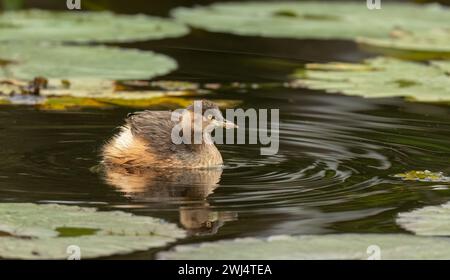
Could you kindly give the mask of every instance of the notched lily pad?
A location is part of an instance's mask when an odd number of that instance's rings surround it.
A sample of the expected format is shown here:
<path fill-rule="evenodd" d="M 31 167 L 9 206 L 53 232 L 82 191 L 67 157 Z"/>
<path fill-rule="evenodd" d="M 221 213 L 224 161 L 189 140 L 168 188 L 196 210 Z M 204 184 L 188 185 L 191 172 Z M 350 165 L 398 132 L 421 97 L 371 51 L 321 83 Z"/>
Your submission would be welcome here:
<path fill-rule="evenodd" d="M 306 87 L 311 89 L 324 90 L 330 93 L 341 93 L 349 95 L 356 95 L 370 98 L 371 97 L 379 98 L 384 97 L 406 97 L 412 100 L 430 102 L 450 102 L 450 78 L 446 70 L 446 64 L 431 63 L 430 65 L 412 62 L 402 61 L 397 59 L 378 57 L 380 58 L 370 59 L 362 63 L 353 64 L 341 63 L 317 64 L 308 64 L 306 68 L 299 71 L 294 76 L 299 78 L 292 83 L 293 86 Z"/>
<path fill-rule="evenodd" d="M 399 214 L 396 221 L 400 226 L 409 231 L 413 232 L 418 235 L 433 236 L 450 236 L 450 203 L 448 203 L 438 206 L 428 206 L 408 212 Z"/>
<path fill-rule="evenodd" d="M 0 258 L 27 259 L 64 259 L 68 257 L 67 246 L 76 245 L 81 249 L 81 258 L 93 258 L 118 254 L 129 253 L 138 250 L 146 250 L 150 248 L 162 246 L 177 239 L 185 237 L 185 232 L 174 225 L 155 218 L 134 215 L 119 211 L 105 212 L 99 212 L 95 209 L 51 204 L 45 205 L 39 205 L 27 203 L 0 203 L 0 232 L 4 233 L 0 237 Z"/>
<path fill-rule="evenodd" d="M 450 239 L 434 237 L 420 237 L 403 234 L 329 234 L 331 235 L 275 236 L 264 239 L 250 238 L 204 243 L 197 245 L 186 245 L 176 246 L 173 250 L 157 254 L 160 259 L 194 260 L 209 259 L 229 260 L 244 259 L 250 260 L 259 259 L 267 260 L 304 259 L 367 259 L 375 253 L 369 249 L 371 245 L 379 246 L 381 259 L 450 259 Z"/>
<path fill-rule="evenodd" d="M 407 172 L 394 175 L 394 177 L 401 178 L 402 180 L 409 181 L 433 182 L 450 182 L 450 177 L 444 176 L 442 172 L 432 172 L 428 170 L 424 170 L 426 171 L 409 171 Z"/>
<path fill-rule="evenodd" d="M 19 11 L 11 11 L 0 13 L 0 41 L 35 41 L 80 42 L 122 42 L 177 37 L 182 36 L 188 33 L 188 28 L 181 24 L 171 20 L 143 15 L 119 15 L 108 12 L 78 12 L 64 11 L 64 12 L 37 10 L 23 10 Z"/>

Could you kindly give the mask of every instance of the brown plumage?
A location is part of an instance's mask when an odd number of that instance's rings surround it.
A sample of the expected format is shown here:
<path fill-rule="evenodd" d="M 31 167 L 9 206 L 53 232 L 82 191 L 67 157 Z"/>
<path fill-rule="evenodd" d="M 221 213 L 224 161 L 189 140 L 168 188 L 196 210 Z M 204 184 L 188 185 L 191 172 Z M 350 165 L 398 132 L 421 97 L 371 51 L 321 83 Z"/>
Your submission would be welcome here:
<path fill-rule="evenodd" d="M 180 121 L 175 121 L 171 120 L 172 112 L 168 111 L 150 111 L 148 110 L 129 114 L 126 120 L 126 124 L 121 127 L 121 131 L 110 140 L 102 149 L 103 160 L 106 165 L 116 165 L 125 167 L 166 168 L 201 168 L 219 166 L 223 163 L 222 157 L 215 145 L 204 141 L 200 144 L 177 144 L 173 143 L 171 136 L 174 126 L 188 127 L 191 131 L 191 137 L 196 132 L 193 123 L 194 115 L 197 114 L 193 104 L 185 109 L 181 114 Z M 199 103 L 193 103 L 202 106 L 201 116 L 197 116 L 202 120 L 202 132 L 206 137 L 210 137 L 210 131 L 206 131 L 207 127 L 218 127 L 233 128 L 237 126 L 225 120 L 218 109 L 217 105 L 209 101 L 204 100 Z M 214 114 L 205 116 L 210 111 L 209 109 L 213 110 Z"/>

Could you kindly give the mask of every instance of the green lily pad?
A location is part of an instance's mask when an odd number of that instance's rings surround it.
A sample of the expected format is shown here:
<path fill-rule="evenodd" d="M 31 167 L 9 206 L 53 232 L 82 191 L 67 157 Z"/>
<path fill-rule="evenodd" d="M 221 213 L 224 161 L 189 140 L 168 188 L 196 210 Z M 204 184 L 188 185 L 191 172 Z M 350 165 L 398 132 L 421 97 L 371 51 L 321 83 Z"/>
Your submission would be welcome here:
<path fill-rule="evenodd" d="M 180 7 L 173 10 L 172 15 L 177 19 L 194 27 L 214 32 L 224 32 L 242 35 L 289 38 L 343 39 L 356 39 L 357 37 L 388 38 L 390 33 L 397 28 L 414 31 L 418 33 L 427 32 L 432 29 L 446 27 L 450 21 L 450 14 L 449 10 L 438 5 L 421 5 L 382 3 L 382 10 L 369 10 L 363 2 L 299 2 L 271 2 L 219 3 L 208 6 L 199 6 L 191 8 Z"/>
<path fill-rule="evenodd" d="M 450 225 L 449 221 L 450 217 L 450 203 L 448 203 L 438 206 L 428 206 L 408 212 L 402 213 L 399 214 L 396 220 L 397 224 L 409 231 L 413 232 L 418 235 L 429 236 L 450 236 Z"/>
<path fill-rule="evenodd" d="M 374 245 L 380 247 L 380 259 L 450 259 L 450 239 L 434 237 L 421 237 L 403 234 L 329 234 L 331 235 L 275 236 L 263 239 L 247 238 L 206 243 L 198 245 L 186 245 L 176 246 L 173 250 L 157 254 L 160 259 L 194 260 L 205 259 L 228 259 L 232 260 L 241 259 L 253 260 L 258 259 L 268 260 L 287 259 L 367 259 L 373 255 L 370 245 Z"/>
<path fill-rule="evenodd" d="M 390 55 L 413 59 L 445 59 L 450 58 L 450 27 L 446 29 L 432 29 L 427 32 L 413 32 L 398 30 L 391 32 L 391 37 L 381 38 L 369 38 L 365 37 L 357 39 L 357 42 L 369 50 L 378 51 Z"/>
<path fill-rule="evenodd" d="M 0 87 L 1 99 L 9 101 L 14 104 L 38 104 L 45 103 L 46 99 L 41 97 L 69 97 L 78 98 L 144 100 L 169 95 L 178 95 L 186 93 L 186 91 L 165 91 L 159 90 L 133 91 L 121 88 L 114 80 L 139 79 L 148 79 L 155 76 L 166 74 L 177 67 L 176 62 L 167 56 L 143 51 L 100 46 L 69 46 L 38 44 L 21 44 L 5 43 L 0 46 L 0 57 L 9 62 L 0 68 Z M 39 97 L 34 99 L 17 97 L 17 94 L 27 93 L 36 77 L 44 81 L 45 85 L 31 86 L 31 91 L 36 91 L 36 86 Z M 14 99 L 10 98 L 10 94 L 15 94 Z"/>
<path fill-rule="evenodd" d="M 141 15 L 119 15 L 108 12 L 79 12 L 67 11 L 61 12 L 38 10 L 23 10 L 21 11 L 9 11 L 0 14 L 0 41 L 30 41 L 85 42 L 122 42 L 177 37 L 182 36 L 188 33 L 188 28 L 181 24 L 168 19 Z"/>
<path fill-rule="evenodd" d="M 130 253 L 137 250 L 146 250 L 151 248 L 163 246 L 185 236 L 185 232 L 176 226 L 154 218 L 142 216 L 137 216 L 123 212 L 116 211 L 108 212 L 99 212 L 95 209 L 51 204 L 45 205 L 39 205 L 27 203 L 0 203 L 0 232 L 4 233 L 0 238 L 0 258 L 27 259 L 64 259 L 68 257 L 67 246 L 74 245 L 80 248 L 82 258 L 93 258 L 118 254 Z"/>
<path fill-rule="evenodd" d="M 432 182 L 450 182 L 450 177 L 444 176 L 442 172 L 432 172 L 428 170 L 424 170 L 426 171 L 411 171 L 394 175 L 394 177 L 397 177 L 407 181 L 413 181 Z"/>
<path fill-rule="evenodd" d="M 73 46 L 51 45 L 41 43 L 31 44 L 26 43 L 22 44 L 2 43 L 0 46 L 0 58 L 11 62 L 0 68 L 0 78 L 9 78 L 29 80 L 39 77 L 44 77 L 48 79 L 64 79 L 69 80 L 73 79 L 100 80 L 137 79 L 147 79 L 158 75 L 162 75 L 176 69 L 177 65 L 175 61 L 167 56 L 147 51 L 142 51 L 131 49 L 122 49 L 113 47 L 97 46 Z"/>
<path fill-rule="evenodd" d="M 438 67 L 444 71 L 449 75 L 450 75 L 450 61 L 433 61 L 431 62 L 434 66 Z"/>
<path fill-rule="evenodd" d="M 341 93 L 349 95 L 356 95 L 370 98 L 393 97 L 406 97 L 412 100 L 430 102 L 450 102 L 450 77 L 444 70 L 444 66 L 438 66 L 434 64 L 429 65 L 412 62 L 403 61 L 391 58 L 380 58 L 371 59 L 359 64 L 331 63 L 327 64 L 308 64 L 306 68 L 299 71 L 293 76 L 299 78 L 293 82 L 293 86 L 307 87 L 311 89 L 324 90 L 330 93 Z"/>

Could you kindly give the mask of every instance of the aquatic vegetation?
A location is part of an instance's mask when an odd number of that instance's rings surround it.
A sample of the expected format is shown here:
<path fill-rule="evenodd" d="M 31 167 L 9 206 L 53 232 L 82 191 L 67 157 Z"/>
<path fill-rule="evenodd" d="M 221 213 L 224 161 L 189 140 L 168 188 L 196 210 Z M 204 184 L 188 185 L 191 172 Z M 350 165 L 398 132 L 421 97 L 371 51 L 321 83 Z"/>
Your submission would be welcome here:
<path fill-rule="evenodd" d="M 174 96 L 170 94 L 165 94 L 161 96 L 156 92 L 152 93 L 150 92 L 147 94 L 153 94 L 153 96 L 138 98 L 87 98 L 89 97 L 81 98 L 66 96 L 68 97 L 49 97 L 43 102 L 38 104 L 38 109 L 49 110 L 60 110 L 86 108 L 96 108 L 103 109 L 101 108 L 121 107 L 144 108 L 154 107 L 155 106 L 169 108 L 175 108 L 186 107 L 192 103 L 192 99 L 188 97 L 184 97 Z M 232 107 L 240 102 L 236 100 L 215 100 L 220 106 L 225 108 Z"/>
<path fill-rule="evenodd" d="M 450 61 L 432 61 L 431 64 L 438 67 L 444 71 L 448 74 L 450 75 Z"/>
<path fill-rule="evenodd" d="M 422 5 L 383 3 L 383 8 L 379 10 L 370 10 L 362 3 L 338 2 L 287 2 L 273 3 L 247 2 L 245 3 L 219 3 L 208 6 L 199 6 L 192 8 L 179 7 L 173 10 L 172 14 L 175 18 L 192 26 L 214 32 L 224 32 L 247 36 L 258 36 L 278 38 L 313 39 L 341 39 L 354 40 L 370 50 L 407 58 L 421 59 L 432 58 L 450 58 L 450 26 L 446 23 L 450 22 L 450 9 L 436 5 Z"/>
<path fill-rule="evenodd" d="M 272 3 L 256 2 L 234 3 L 219 3 L 208 6 L 199 6 L 192 8 L 179 7 L 173 10 L 172 15 L 177 19 L 194 27 L 216 32 L 227 32 L 240 35 L 252 35 L 268 37 L 300 38 L 337 39 L 354 39 L 362 36 L 367 37 L 386 38 L 394 30 L 398 28 L 426 33 L 431 29 L 444 27 L 444 23 L 450 22 L 450 11 L 437 5 L 420 6 L 416 5 L 383 3 L 383 9 L 375 11 L 367 9 L 366 5 L 362 3 L 338 2 L 301 2 L 286 2 Z"/>
<path fill-rule="evenodd" d="M 5 43 L 0 46 L 0 56 L 7 58 L 9 62 L 0 69 L 0 79 L 4 79 L 0 84 L 0 99 L 6 100 L 13 104 L 40 103 L 46 102 L 43 98 L 36 98 L 29 95 L 54 98 L 70 96 L 76 98 L 145 100 L 172 94 L 181 95 L 181 91 L 171 92 L 159 90 L 137 91 L 122 87 L 114 80 L 129 79 L 145 79 L 170 72 L 177 67 L 176 61 L 166 56 L 150 52 L 101 46 L 64 46 L 60 45 L 48 47 L 44 44 L 19 44 Z M 18 95 L 28 95 L 18 99 Z"/>
<path fill-rule="evenodd" d="M 450 102 L 450 78 L 446 72 L 445 68 L 447 64 L 438 62 L 429 65 L 412 62 L 403 61 L 391 58 L 379 57 L 355 64 L 338 63 L 318 64 L 307 64 L 305 69 L 299 70 L 294 76 L 298 79 L 293 82 L 294 86 L 306 87 L 312 89 L 324 90 L 330 93 L 341 93 L 349 95 L 356 95 L 371 98 L 392 97 L 396 96 L 401 97 L 406 97 L 411 100 L 431 102 Z"/>
<path fill-rule="evenodd" d="M 450 236 L 450 226 L 449 222 L 450 214 L 450 203 L 448 203 L 438 206 L 428 206 L 411 211 L 412 212 L 399 213 L 396 221 L 400 226 L 409 231 L 413 232 L 418 235 L 431 236 Z"/>
<path fill-rule="evenodd" d="M 135 90 L 131 88 L 122 86 L 121 84 L 111 80 L 91 79 L 84 79 L 66 80 L 52 79 L 46 81 L 45 86 L 36 85 L 35 82 L 8 81 L 6 80 L 0 83 L 0 98 L 9 101 L 13 104 L 17 104 L 16 99 L 19 95 L 23 99 L 34 100 L 41 101 L 39 103 L 43 103 L 49 99 L 55 100 L 59 98 L 61 102 L 69 98 L 78 99 L 85 99 L 108 100 L 118 99 L 122 100 L 144 100 L 157 98 L 167 96 L 178 96 L 191 92 L 187 90 L 159 90 L 155 89 Z"/>
<path fill-rule="evenodd" d="M 101 205 L 106 209 L 127 209 L 145 216 L 68 206 L 10 203 L 0 205 L 0 258 L 67 259 L 72 245 L 80 247 L 82 259 L 145 251 L 139 257 L 155 258 L 155 254 L 162 259 L 365 259 L 374 257 L 371 245 L 380 246 L 382 259 L 427 258 L 450 259 L 448 217 L 450 205 L 430 206 L 407 213 L 398 212 L 446 201 L 450 190 L 448 155 L 450 151 L 450 128 L 448 107 L 437 104 L 410 103 L 394 97 L 405 97 L 409 100 L 450 103 L 450 68 L 449 57 L 449 9 L 437 5 L 423 6 L 384 3 L 381 11 L 367 11 L 364 1 L 349 3 L 285 2 L 221 3 L 206 7 L 176 8 L 173 13 L 175 20 L 136 15 L 116 15 L 111 13 L 22 11 L 0 14 L 0 126 L 2 131 L 1 196 L 3 201 L 64 202 L 75 205 Z M 280 110 L 280 149 L 277 155 L 262 156 L 258 145 L 233 145 L 220 147 L 225 163 L 223 170 L 175 171 L 158 172 L 127 170 L 100 169 L 98 151 L 132 109 L 118 106 L 163 110 L 185 107 L 200 98 L 211 99 L 225 108 L 275 108 Z M 422 63 L 380 57 L 356 63 L 310 63 L 297 72 L 293 82 L 286 81 L 286 75 L 305 61 L 321 62 L 330 60 L 355 61 L 368 55 L 367 50 L 408 59 L 428 59 Z M 97 45 L 104 42 L 116 43 L 178 37 L 188 32 L 187 24 L 203 30 L 253 36 L 247 38 L 196 30 L 191 36 L 177 40 L 152 41 L 121 45 L 124 49 Z M 165 13 L 168 5 L 106 4 L 102 7 L 87 7 L 82 9 L 100 8 L 129 12 L 143 7 L 143 12 Z M 142 50 L 163 49 L 183 63 L 183 67 L 173 75 L 161 77 L 178 67 L 173 58 Z M 321 90 L 365 97 L 387 97 L 379 100 L 326 94 Z M 155 215 L 174 221 L 186 230 L 150 217 Z M 218 241 L 241 234 L 252 238 Z M 189 235 L 172 249 L 166 245 Z M 330 41 L 293 40 L 310 38 Z M 209 234 L 205 239 L 191 236 Z"/>
<path fill-rule="evenodd" d="M 190 104 L 191 100 L 186 98 L 174 96 L 164 96 L 166 97 L 159 96 L 155 91 L 154 95 L 145 98 L 145 94 L 141 99 L 137 98 L 133 99 L 119 98 L 88 98 L 90 97 L 80 98 L 68 96 L 54 97 L 46 98 L 43 102 L 38 104 L 37 108 L 44 110 L 64 110 L 71 109 L 92 108 L 96 108 L 100 109 L 105 108 L 120 107 L 147 108 L 153 106 L 180 107 Z"/>
<path fill-rule="evenodd" d="M 100 212 L 93 208 L 86 208 L 74 206 L 67 206 L 51 204 L 41 205 L 26 203 L 0 203 L 0 231 L 2 235 L 0 239 L 0 258 L 27 259 L 65 259 L 69 256 L 67 250 L 68 246 L 75 245 L 81 249 L 81 258 L 93 258 L 118 254 L 128 253 L 138 250 L 146 250 L 150 248 L 163 246 L 185 236 L 185 232 L 174 225 L 155 218 L 134 215 L 118 211 Z"/>
<path fill-rule="evenodd" d="M 185 107 L 192 103 L 192 96 L 199 96 L 210 93 L 206 89 L 198 88 L 197 84 L 178 81 L 163 81 L 160 83 L 157 81 L 124 81 L 118 82 L 105 80 L 87 79 L 71 80 L 71 82 L 65 80 L 51 79 L 45 81 L 45 87 L 40 87 L 36 88 L 35 81 L 31 82 L 25 82 L 14 80 L 8 80 L 0 81 L 0 104 L 35 105 L 40 109 L 49 110 L 59 110 L 85 108 L 101 108 L 122 107 L 145 108 L 155 106 L 161 106 L 169 108 L 177 107 Z M 221 107 L 233 107 L 241 103 L 236 100 L 215 100 Z"/>
<path fill-rule="evenodd" d="M 198 90 L 199 88 L 199 84 L 185 81 L 170 81 L 164 80 L 166 81 L 151 81 L 150 84 L 153 87 L 157 87 L 166 90 Z"/>
<path fill-rule="evenodd" d="M 401 57 L 409 59 L 446 59 L 450 58 L 450 25 L 446 29 L 442 28 L 431 29 L 426 32 L 419 32 L 405 31 L 400 29 L 392 31 L 389 37 L 383 38 L 371 38 L 363 37 L 357 38 L 357 42 L 367 49 L 398 57 Z"/>
<path fill-rule="evenodd" d="M 0 13 L 0 41 L 31 41 L 74 42 L 121 42 L 168 38 L 182 36 L 188 33 L 189 29 L 182 24 L 175 22 L 171 20 L 143 15 L 119 15 L 109 12 L 84 12 L 80 13 L 68 11 L 61 12 L 38 10 L 24 10 L 20 11 L 11 11 Z"/>
<path fill-rule="evenodd" d="M 9 61 L 0 72 L 0 78 L 4 78 L 30 80 L 36 77 L 44 77 L 48 79 L 58 79 L 71 81 L 71 79 L 80 79 L 91 80 L 98 79 L 102 80 L 135 79 L 147 79 L 159 75 L 163 75 L 177 68 L 177 63 L 172 59 L 164 55 L 158 54 L 148 51 L 142 51 L 131 49 L 122 49 L 113 47 L 99 46 L 71 46 L 40 44 L 24 44 L 2 43 L 0 46 L 0 57 Z"/>
<path fill-rule="evenodd" d="M 442 172 L 432 172 L 428 170 L 424 170 L 426 171 L 409 171 L 407 172 L 394 175 L 394 177 L 397 177 L 407 181 L 413 181 L 432 182 L 450 182 L 450 177 L 448 177 L 444 176 Z"/>
<path fill-rule="evenodd" d="M 61 45 L 60 42 L 118 42 L 166 38 L 182 36 L 188 32 L 188 27 L 170 20 L 140 15 L 118 15 L 108 12 L 58 12 L 35 10 L 11 11 L 0 14 L 0 41 L 4 41 L 0 47 L 0 97 L 2 103 L 17 104 L 40 104 L 47 108 L 59 109 L 78 106 L 87 107 L 105 107 L 108 101 L 124 99 L 133 100 L 132 104 L 141 103 L 141 107 L 149 102 L 137 102 L 137 100 L 145 100 L 172 94 L 180 95 L 180 91 L 168 93 L 167 91 L 142 91 L 138 93 L 132 89 L 120 87 L 115 80 L 149 79 L 156 76 L 166 74 L 178 67 L 176 61 L 167 56 L 147 51 L 101 46 L 75 46 Z M 36 79 L 46 80 L 45 84 L 36 85 Z M 126 103 L 120 101 L 116 104 Z"/>
<path fill-rule="evenodd" d="M 265 239 L 255 238 L 246 238 L 223 241 L 204 243 L 197 245 L 186 245 L 176 246 L 173 250 L 164 252 L 158 254 L 160 259 L 267 259 L 365 259 L 375 257 L 376 252 L 369 245 L 375 245 L 380 247 L 380 259 L 450 259 L 450 239 L 434 237 L 420 237 L 403 234 L 330 234 L 325 235 L 283 236 L 273 236 Z"/>

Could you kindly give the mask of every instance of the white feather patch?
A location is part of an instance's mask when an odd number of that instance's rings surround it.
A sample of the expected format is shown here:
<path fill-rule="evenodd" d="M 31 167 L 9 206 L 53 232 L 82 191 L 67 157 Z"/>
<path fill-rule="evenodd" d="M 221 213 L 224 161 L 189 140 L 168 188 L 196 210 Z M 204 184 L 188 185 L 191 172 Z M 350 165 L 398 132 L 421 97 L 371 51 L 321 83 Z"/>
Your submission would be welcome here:
<path fill-rule="evenodd" d="M 115 146 L 120 149 L 126 149 L 132 146 L 134 139 L 131 131 L 129 127 L 123 127 L 121 131 L 115 138 Z"/>

